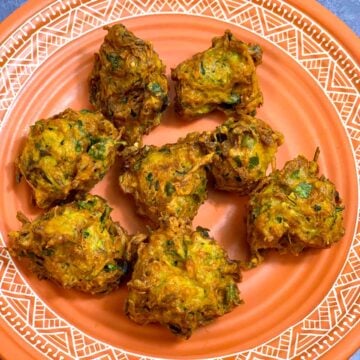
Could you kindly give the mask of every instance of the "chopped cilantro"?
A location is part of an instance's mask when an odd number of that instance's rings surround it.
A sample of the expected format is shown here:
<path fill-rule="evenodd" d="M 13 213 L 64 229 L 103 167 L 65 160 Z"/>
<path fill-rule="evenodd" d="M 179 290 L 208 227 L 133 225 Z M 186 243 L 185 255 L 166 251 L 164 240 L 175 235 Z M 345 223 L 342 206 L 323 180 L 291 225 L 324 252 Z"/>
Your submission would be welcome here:
<path fill-rule="evenodd" d="M 234 284 L 229 284 L 226 288 L 226 298 L 225 302 L 228 304 L 237 303 L 238 301 L 238 289 L 236 285 Z"/>
<path fill-rule="evenodd" d="M 105 273 L 106 272 L 110 272 L 118 270 L 118 266 L 115 264 L 108 264 L 104 266 Z"/>
<path fill-rule="evenodd" d="M 53 181 L 48 175 L 45 171 L 42 171 L 42 177 L 47 183 L 48 181 L 48 183 L 53 185 Z"/>
<path fill-rule="evenodd" d="M 91 135 L 88 136 L 90 137 L 88 137 L 90 141 L 90 146 L 91 146 L 100 142 L 101 140 L 101 138 L 95 137 Z"/>
<path fill-rule="evenodd" d="M 79 209 L 92 209 L 96 203 L 96 200 L 82 201 L 84 200 L 79 200 L 76 202 Z"/>
<path fill-rule="evenodd" d="M 276 216 L 275 218 L 278 223 L 282 223 L 283 221 L 283 220 L 282 216 Z"/>
<path fill-rule="evenodd" d="M 294 191 L 300 198 L 307 199 L 309 196 L 312 190 L 312 185 L 308 183 L 304 182 L 300 182 L 296 187 Z"/>
<path fill-rule="evenodd" d="M 175 191 L 175 187 L 174 186 L 171 182 L 167 182 L 165 185 L 165 192 L 167 196 L 171 196 Z"/>
<path fill-rule="evenodd" d="M 248 167 L 250 169 L 252 169 L 259 165 L 259 159 L 258 155 L 254 155 L 256 156 L 250 157 Z"/>
<path fill-rule="evenodd" d="M 196 229 L 196 231 L 200 233 L 203 237 L 208 238 L 209 238 L 209 229 L 199 226 L 197 226 Z"/>
<path fill-rule="evenodd" d="M 229 98 L 224 102 L 229 105 L 234 105 L 239 103 L 240 101 L 240 96 L 238 94 L 234 93 L 232 93 Z"/>
<path fill-rule="evenodd" d="M 99 138 L 99 142 L 98 142 L 89 148 L 88 153 L 90 156 L 96 160 L 104 160 L 106 156 L 106 150 L 105 141 L 100 139 Z"/>
<path fill-rule="evenodd" d="M 250 219 L 253 220 L 254 220 L 260 215 L 261 211 L 261 210 L 260 206 L 256 206 L 258 207 L 254 207 L 252 210 Z"/>
<path fill-rule="evenodd" d="M 75 143 L 75 151 L 77 152 L 81 152 L 82 150 L 82 146 L 81 142 L 77 140 Z"/>
<path fill-rule="evenodd" d="M 149 187 L 152 183 L 153 179 L 153 175 L 150 171 L 146 176 L 147 177 L 145 177 L 147 181 L 149 183 Z"/>
<path fill-rule="evenodd" d="M 200 63 L 200 73 L 203 75 L 207 74 L 206 73 L 202 60 Z"/>
<path fill-rule="evenodd" d="M 233 158 L 233 159 L 239 168 L 240 167 L 242 166 L 242 162 L 240 156 L 238 155 L 234 157 Z"/>
<path fill-rule="evenodd" d="M 133 167 L 134 171 L 139 171 L 141 167 L 142 162 L 141 161 L 137 161 L 134 165 Z"/>
<path fill-rule="evenodd" d="M 121 59 L 118 55 L 114 53 L 111 53 L 106 55 L 107 60 L 111 63 L 111 66 L 112 70 L 116 70 L 119 66 L 122 60 Z"/>
<path fill-rule="evenodd" d="M 247 133 L 246 132 L 242 138 L 241 143 L 242 148 L 243 147 L 246 147 L 250 149 L 252 149 L 254 146 L 256 142 L 256 141 L 252 136 Z"/>
<path fill-rule="evenodd" d="M 103 223 L 109 215 L 111 211 L 111 208 L 108 206 L 106 206 L 105 209 L 102 214 L 100 218 L 100 222 Z"/>
<path fill-rule="evenodd" d="M 296 170 L 295 170 L 290 174 L 290 178 L 293 179 L 299 179 L 300 170 L 298 169 Z"/>
<path fill-rule="evenodd" d="M 151 92 L 155 94 L 155 95 L 160 94 L 163 92 L 161 86 L 156 82 L 152 82 L 148 84 L 148 88 Z"/>
<path fill-rule="evenodd" d="M 174 241 L 170 239 L 168 239 L 167 241 L 166 239 L 166 244 L 167 246 L 171 246 L 171 248 L 174 244 Z"/>

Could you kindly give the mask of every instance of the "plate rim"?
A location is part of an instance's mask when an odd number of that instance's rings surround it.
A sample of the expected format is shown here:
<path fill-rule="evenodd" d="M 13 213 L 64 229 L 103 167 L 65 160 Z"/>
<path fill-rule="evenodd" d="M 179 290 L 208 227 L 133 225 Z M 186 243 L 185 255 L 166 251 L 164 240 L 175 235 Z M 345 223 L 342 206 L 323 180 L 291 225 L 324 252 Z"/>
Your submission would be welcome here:
<path fill-rule="evenodd" d="M 304 8 L 304 13 L 309 17 L 313 14 L 307 14 L 306 9 L 311 9 L 311 13 L 315 8 L 316 13 L 327 12 L 326 16 L 331 15 L 328 21 L 332 25 L 328 27 L 332 29 L 334 25 L 334 17 L 337 22 L 341 22 L 342 28 L 345 27 L 346 29 L 345 33 L 341 31 L 340 37 L 344 37 L 341 43 L 342 45 L 343 41 L 347 48 L 354 39 L 358 40 L 356 35 L 339 19 L 329 11 L 321 5 L 313 0 L 305 2 L 296 0 L 288 0 L 287 3 L 293 5 L 296 9 Z M 25 15 L 29 8 L 32 12 L 36 9 L 33 17 L 38 13 L 39 9 L 43 9 L 47 6 L 58 2 L 51 0 L 43 0 L 41 5 L 37 0 L 29 0 L 26 4 L 22 6 L 0 24 L 0 36 L 2 37 L 4 28 L 7 24 L 9 22 L 13 21 L 13 24 L 18 23 L 23 24 L 24 18 L 29 19 L 30 17 Z M 360 47 L 353 46 L 353 42 L 348 50 L 348 54 L 354 53 L 353 60 L 355 57 L 355 62 L 360 56 Z M 283 0 L 267 0 L 266 3 L 283 3 Z M 13 32 L 19 28 L 15 26 L 15 30 L 10 26 L 8 26 L 9 34 L 13 34 Z M 247 2 L 257 4 L 261 3 L 265 3 L 263 0 L 256 0 Z M 6 42 L 7 38 L 5 38 L 0 46 L 3 46 L 4 42 Z M 355 224 L 354 235 L 358 229 Z M 81 1 L 73 0 L 73 3 L 79 3 Z M 354 162 L 356 165 L 356 159 L 354 156 Z M 353 145 L 351 148 L 354 154 Z M 323 24 L 324 21 L 322 21 L 319 26 Z M 358 200 L 358 209 L 359 207 L 359 198 Z M 143 14 L 147 16 L 151 14 Z M 339 33 L 334 37 L 338 37 Z M 357 189 L 359 190 L 359 183 Z M 317 16 L 321 16 L 318 13 Z M 358 198 L 359 196 L 359 191 L 358 192 Z M 340 122 L 344 125 L 342 121 Z M 227 355 L 223 357 L 229 356 Z M 0 56 L 1 58 L 1 51 Z"/>

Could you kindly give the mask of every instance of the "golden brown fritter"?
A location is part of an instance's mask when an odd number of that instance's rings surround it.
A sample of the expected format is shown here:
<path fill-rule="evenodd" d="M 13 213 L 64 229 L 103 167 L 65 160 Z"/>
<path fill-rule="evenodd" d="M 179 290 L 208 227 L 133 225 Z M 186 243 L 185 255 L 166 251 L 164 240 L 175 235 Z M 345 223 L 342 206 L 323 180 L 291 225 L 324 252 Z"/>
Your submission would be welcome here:
<path fill-rule="evenodd" d="M 31 269 L 41 278 L 49 279 L 66 288 L 73 288 L 89 293 L 106 293 L 117 287 L 123 275 L 129 271 L 133 249 L 132 243 L 142 240 L 142 236 L 136 236 L 131 239 L 121 227 L 110 218 L 111 209 L 100 196 L 87 195 L 82 199 L 64 205 L 55 207 L 31 222 L 19 213 L 19 218 L 23 223 L 21 230 L 10 232 L 9 237 L 11 241 L 10 250 L 11 255 L 20 258 L 26 258 Z"/>
<path fill-rule="evenodd" d="M 165 66 L 162 62 L 150 43 L 136 37 L 121 24 L 117 24 L 111 27 L 104 27 L 108 32 L 98 54 L 95 54 L 95 62 L 90 79 L 90 102 L 118 127 L 125 126 L 124 138 L 130 146 L 136 143 L 141 144 L 141 137 L 160 123 L 161 117 L 168 104 L 168 84 L 165 72 Z"/>
<path fill-rule="evenodd" d="M 275 131 L 267 124 L 261 120 L 247 115 L 243 115 L 235 118 L 230 118 L 212 132 L 203 133 L 199 137 L 199 141 L 204 144 L 208 152 L 214 152 L 215 154 L 210 165 L 208 167 L 214 179 L 215 185 L 219 190 L 234 191 L 242 195 L 249 194 L 255 187 L 261 178 L 265 176 L 269 164 L 274 163 L 277 149 L 283 142 L 283 136 L 280 132 Z"/>
<path fill-rule="evenodd" d="M 172 79 L 176 82 L 175 87 L 176 94 L 175 101 L 175 110 L 182 116 L 191 118 L 204 115 L 216 109 L 233 113 L 253 113 L 263 102 L 263 97 L 259 87 L 254 60 L 256 64 L 261 63 L 262 52 L 260 46 L 252 44 L 248 45 L 236 39 L 229 30 L 221 37 L 215 37 L 212 41 L 212 47 L 205 51 L 197 54 L 177 66 L 171 73 Z"/>
<path fill-rule="evenodd" d="M 207 230 L 199 227 L 194 232 L 188 225 L 183 225 L 173 218 L 168 228 L 157 230 L 150 235 L 149 242 L 140 244 L 138 252 L 138 259 L 135 265 L 131 280 L 128 284 L 129 292 L 126 304 L 126 314 L 134 321 L 139 324 L 158 323 L 167 327 L 172 333 L 185 338 L 189 338 L 194 330 L 233 310 L 241 302 L 236 282 L 240 280 L 239 262 L 229 260 L 225 251 L 208 235 Z"/>
<path fill-rule="evenodd" d="M 307 248 L 325 248 L 340 240 L 344 233 L 343 218 L 342 212 L 344 208 L 333 183 L 323 176 L 318 176 L 319 167 L 316 161 L 318 152 L 311 162 L 301 155 L 287 162 L 282 170 L 276 170 L 267 177 L 263 179 L 251 195 L 249 204 L 248 227 L 248 240 L 251 249 L 252 257 L 250 266 L 255 266 L 263 260 L 262 251 L 268 249 L 276 249 L 283 253 L 291 253 L 297 255 Z"/>
<path fill-rule="evenodd" d="M 172 216 L 191 221 L 196 214 L 199 207 L 207 197 L 206 187 L 207 183 L 206 173 L 204 166 L 210 162 L 213 154 L 204 155 L 198 146 L 193 143 L 182 143 L 168 144 L 161 147 L 147 146 L 132 154 L 127 158 L 119 179 L 120 186 L 125 193 L 132 194 L 136 202 L 138 213 L 149 218 L 157 225 Z"/>
<path fill-rule="evenodd" d="M 261 46 L 257 44 L 248 44 L 248 49 L 251 57 L 256 67 L 262 63 L 262 59 L 263 53 Z"/>
<path fill-rule="evenodd" d="M 17 160 L 17 167 L 32 188 L 35 202 L 41 208 L 46 208 L 53 204 L 68 197 L 75 192 L 86 192 L 102 179 L 115 160 L 116 152 L 119 141 L 119 133 L 112 123 L 104 118 L 100 113 L 92 113 L 87 110 L 77 111 L 68 109 L 63 112 L 48 119 L 39 120 L 30 128 L 30 132 L 22 152 Z"/>

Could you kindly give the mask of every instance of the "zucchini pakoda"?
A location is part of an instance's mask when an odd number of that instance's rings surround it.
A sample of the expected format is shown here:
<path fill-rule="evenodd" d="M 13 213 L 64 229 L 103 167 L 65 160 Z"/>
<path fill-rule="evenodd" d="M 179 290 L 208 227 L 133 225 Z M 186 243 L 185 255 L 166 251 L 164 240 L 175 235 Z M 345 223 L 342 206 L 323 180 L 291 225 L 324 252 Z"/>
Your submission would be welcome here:
<path fill-rule="evenodd" d="M 17 160 L 17 168 L 32 188 L 35 202 L 41 208 L 46 208 L 59 201 L 64 200 L 76 192 L 86 192 L 102 179 L 114 162 L 120 136 L 118 131 L 111 122 L 107 120 L 99 113 L 93 113 L 86 110 L 78 111 L 68 109 L 63 112 L 48 119 L 39 120 L 30 128 L 30 132 L 22 152 Z"/>
<path fill-rule="evenodd" d="M 256 73 L 256 65 L 261 63 L 262 51 L 259 45 L 249 45 L 235 38 L 229 30 L 221 37 L 215 37 L 212 41 L 212 47 L 205 51 L 197 54 L 177 66 L 171 73 L 172 79 L 176 82 L 175 87 L 176 94 L 175 101 L 175 110 L 179 115 L 190 118 L 202 116 L 216 109 L 232 113 L 243 113 L 247 114 L 254 113 L 263 102 L 263 98 Z"/>
<path fill-rule="evenodd" d="M 145 146 L 125 159 L 122 173 L 119 178 L 120 187 L 126 193 L 132 194 L 136 203 L 138 213 L 151 219 L 156 225 L 172 216 L 191 221 L 197 213 L 199 207 L 207 197 L 206 185 L 207 181 L 205 166 L 211 161 L 213 154 L 204 154 L 196 144 L 184 142 L 165 145 L 161 147 Z"/>
<path fill-rule="evenodd" d="M 318 176 L 319 168 L 317 162 L 318 150 L 313 161 L 309 161 L 305 157 L 301 156 L 287 162 L 282 170 L 276 170 L 267 177 L 263 179 L 251 195 L 249 204 L 248 227 L 248 241 L 250 245 L 252 257 L 250 266 L 254 266 L 263 261 L 262 252 L 267 249 L 276 249 L 283 253 L 291 253 L 297 255 L 307 248 L 325 248 L 340 240 L 344 233 L 343 218 L 343 205 L 334 184 L 323 176 Z"/>
<path fill-rule="evenodd" d="M 95 62 L 90 79 L 90 102 L 118 127 L 125 126 L 124 140 L 128 141 L 128 145 L 141 144 L 141 137 L 160 123 L 162 112 L 168 107 L 168 84 L 164 65 L 150 43 L 136 37 L 121 24 L 105 28 L 108 32 L 98 54 L 95 54 Z"/>
<path fill-rule="evenodd" d="M 274 163 L 277 149 L 283 142 L 283 136 L 280 132 L 275 131 L 263 121 L 247 115 L 241 115 L 240 117 L 234 118 L 230 118 L 212 132 L 204 133 L 199 136 L 199 141 L 203 143 L 209 152 L 214 152 L 214 156 L 211 163 L 208 167 L 217 189 L 237 192 L 241 195 L 246 195 L 250 193 L 261 179 L 266 175 L 266 171 L 269 165 Z"/>
<path fill-rule="evenodd" d="M 18 214 L 19 220 L 23 222 L 22 230 L 10 232 L 9 236 L 11 240 L 10 253 L 14 256 L 27 259 L 31 269 L 35 273 L 41 278 L 49 279 L 66 288 L 73 288 L 89 293 L 106 293 L 118 287 L 119 283 L 124 275 L 128 273 L 137 243 L 144 238 L 141 234 L 130 238 L 118 223 L 113 222 L 110 216 L 111 209 L 100 196 L 87 195 L 82 199 L 64 205 L 55 207 L 31 222 L 25 218 L 23 214 Z"/>
<path fill-rule="evenodd" d="M 183 225 L 173 218 L 170 225 L 167 229 L 158 229 L 149 236 L 148 243 L 141 243 L 138 250 L 138 258 L 134 268 L 131 280 L 128 284 L 129 291 L 125 311 L 129 318 L 139 324 L 158 323 L 165 326 L 174 334 L 188 339 L 194 330 L 233 310 L 241 302 L 236 282 L 240 281 L 239 263 L 228 259 L 226 252 L 208 235 L 207 230 L 199 227 L 194 232 L 188 225 Z"/>

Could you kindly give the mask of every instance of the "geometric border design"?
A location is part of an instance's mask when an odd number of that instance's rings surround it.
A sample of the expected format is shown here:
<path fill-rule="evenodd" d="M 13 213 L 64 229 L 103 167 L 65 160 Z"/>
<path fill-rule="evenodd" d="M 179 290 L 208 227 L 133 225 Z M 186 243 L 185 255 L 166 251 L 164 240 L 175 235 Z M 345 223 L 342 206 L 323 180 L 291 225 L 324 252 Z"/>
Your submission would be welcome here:
<path fill-rule="evenodd" d="M 0 46 L 0 125 L 8 119 L 12 104 L 22 87 L 40 65 L 58 49 L 75 39 L 92 30 L 125 18 L 164 13 L 189 14 L 209 17 L 225 21 L 254 33 L 280 48 L 295 60 L 318 84 L 335 108 L 348 136 L 354 155 L 358 178 L 360 177 L 360 70 L 354 61 L 329 33 L 305 14 L 282 0 L 210 0 L 206 1 L 184 0 L 56 0 L 18 27 Z M 238 359 L 316 359 L 329 350 L 360 322 L 360 228 L 358 215 L 355 232 L 345 263 L 330 291 L 312 312 L 300 321 L 264 344 L 232 355 Z M 37 296 L 23 279 L 5 249 L 0 246 L 0 313 L 5 322 L 36 350 L 48 359 L 126 359 L 137 356 L 93 338 L 74 327 L 56 314 Z M 5 243 L 0 234 L 0 245 Z"/>

